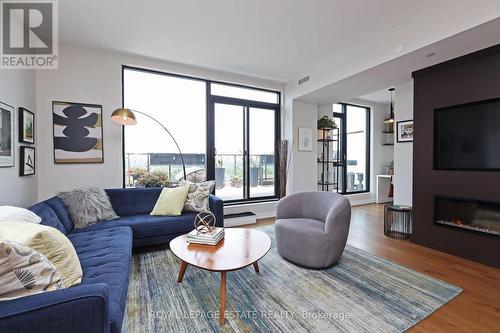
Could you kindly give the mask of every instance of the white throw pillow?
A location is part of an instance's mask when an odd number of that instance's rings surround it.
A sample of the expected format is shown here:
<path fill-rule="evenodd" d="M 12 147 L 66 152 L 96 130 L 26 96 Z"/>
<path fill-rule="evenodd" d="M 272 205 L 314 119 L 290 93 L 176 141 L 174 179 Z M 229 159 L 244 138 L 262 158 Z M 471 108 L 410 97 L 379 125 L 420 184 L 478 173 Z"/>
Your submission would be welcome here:
<path fill-rule="evenodd" d="M 18 207 L 10 206 L 0 206 L 0 222 L 20 222 L 37 223 L 41 223 L 41 218 L 33 212 L 27 209 Z"/>

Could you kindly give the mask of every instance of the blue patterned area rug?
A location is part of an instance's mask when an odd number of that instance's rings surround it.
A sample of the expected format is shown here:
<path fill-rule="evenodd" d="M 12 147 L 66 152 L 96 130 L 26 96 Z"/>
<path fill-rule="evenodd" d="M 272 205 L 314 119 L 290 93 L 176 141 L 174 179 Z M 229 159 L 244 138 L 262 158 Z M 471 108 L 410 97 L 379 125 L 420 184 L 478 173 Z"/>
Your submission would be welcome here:
<path fill-rule="evenodd" d="M 273 249 L 259 262 L 260 274 L 255 273 L 252 266 L 227 274 L 226 324 L 221 327 L 218 321 L 220 274 L 206 271 L 193 267 L 188 267 L 182 283 L 176 284 L 180 261 L 166 248 L 158 248 L 134 254 L 127 309 L 127 315 L 124 323 L 129 333 L 142 332 L 354 332 L 401 332 L 408 329 L 461 293 L 463 289 L 403 267 L 353 247 L 347 246 L 340 262 L 328 270 L 312 270 L 298 267 L 281 258 L 274 247 L 274 228 L 268 227 L 261 229 L 270 235 L 273 241 Z"/>

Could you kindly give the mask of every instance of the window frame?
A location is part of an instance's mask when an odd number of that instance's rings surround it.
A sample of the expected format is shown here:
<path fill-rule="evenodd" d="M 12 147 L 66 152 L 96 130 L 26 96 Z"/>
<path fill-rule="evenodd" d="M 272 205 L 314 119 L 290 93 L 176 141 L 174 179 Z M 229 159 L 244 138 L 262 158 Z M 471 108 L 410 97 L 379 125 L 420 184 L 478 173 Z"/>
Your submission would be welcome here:
<path fill-rule="evenodd" d="M 215 118 L 214 107 L 215 103 L 242 105 L 243 102 L 246 108 L 256 108 L 273 109 L 275 112 L 275 143 L 274 155 L 275 195 L 270 196 L 250 198 L 250 189 L 247 185 L 245 196 L 248 198 L 233 200 L 225 200 L 223 204 L 229 206 L 244 203 L 251 203 L 275 201 L 279 199 L 279 158 L 278 145 L 281 139 L 281 92 L 274 90 L 263 88 L 254 87 L 246 85 L 207 79 L 185 75 L 172 73 L 151 69 L 127 65 L 122 65 L 121 76 L 122 94 L 122 108 L 124 107 L 125 95 L 125 89 L 124 74 L 126 70 L 130 70 L 148 73 L 204 82 L 206 87 L 206 145 L 205 160 L 206 176 L 207 180 L 211 180 L 215 179 Z M 216 95 L 211 95 L 211 85 L 212 83 L 225 85 L 260 91 L 271 92 L 277 94 L 277 104 L 243 99 Z M 122 135 L 122 187 L 125 188 L 126 165 L 125 132 L 125 126 L 122 126 L 121 137 Z M 244 133 L 248 133 L 249 129 L 248 119 L 249 118 L 247 110 Z M 248 148 L 249 136 L 244 139 Z M 244 163 L 246 168 L 246 164 L 250 164 L 248 157 Z M 249 177 L 244 176 L 249 184 Z"/>
<path fill-rule="evenodd" d="M 368 193 L 370 192 L 371 184 L 371 175 L 370 171 L 371 167 L 371 153 L 370 155 L 371 147 L 371 108 L 367 106 L 356 104 L 340 102 L 336 102 L 341 106 L 341 112 L 334 112 L 332 113 L 334 117 L 338 117 L 343 119 L 344 125 L 340 134 L 341 136 L 341 148 L 343 157 L 342 178 L 342 188 L 339 194 L 346 195 Z M 366 183 L 365 190 L 359 191 L 347 191 L 347 126 L 348 116 L 347 107 L 350 106 L 366 109 L 366 151 L 365 155 L 366 161 L 366 168 L 365 172 L 366 176 Z"/>

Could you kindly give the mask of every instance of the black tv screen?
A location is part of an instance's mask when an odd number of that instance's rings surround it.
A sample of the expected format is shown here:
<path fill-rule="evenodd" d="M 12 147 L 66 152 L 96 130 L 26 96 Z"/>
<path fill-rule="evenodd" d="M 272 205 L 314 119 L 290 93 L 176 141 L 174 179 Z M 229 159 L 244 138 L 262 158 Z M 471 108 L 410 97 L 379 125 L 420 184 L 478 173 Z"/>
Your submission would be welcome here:
<path fill-rule="evenodd" d="M 441 170 L 500 171 L 500 98 L 450 107 L 435 109 L 434 120 L 434 169 Z"/>

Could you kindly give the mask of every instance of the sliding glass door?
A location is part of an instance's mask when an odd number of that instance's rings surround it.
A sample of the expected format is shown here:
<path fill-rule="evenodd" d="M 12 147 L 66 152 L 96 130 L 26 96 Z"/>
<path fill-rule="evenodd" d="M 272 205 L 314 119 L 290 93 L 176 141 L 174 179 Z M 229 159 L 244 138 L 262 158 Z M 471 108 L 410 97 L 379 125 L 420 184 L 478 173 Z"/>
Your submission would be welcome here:
<path fill-rule="evenodd" d="M 277 126 L 279 113 L 276 107 L 267 107 L 254 102 L 213 97 L 208 118 L 214 121 L 213 132 L 208 135 L 213 137 L 213 155 L 208 161 L 207 169 L 213 172 L 216 183 L 215 194 L 226 202 L 238 202 L 250 200 L 261 200 L 277 197 L 277 166 L 276 161 L 277 153 L 275 148 L 279 137 Z M 210 136 L 208 142 L 212 141 Z"/>
<path fill-rule="evenodd" d="M 244 141 L 244 118 L 245 110 L 244 106 L 216 103 L 214 105 L 214 114 L 215 122 L 214 126 L 215 140 L 215 148 L 214 152 L 215 158 L 215 170 L 216 192 L 219 197 L 225 200 L 239 200 L 244 199 L 245 195 L 244 177 L 245 173 L 244 162 L 244 152 L 245 148 Z"/>
<path fill-rule="evenodd" d="M 319 185 L 317 189 L 347 194 L 368 192 L 370 188 L 370 123 L 370 109 L 366 107 L 343 103 L 338 103 L 333 105 L 333 118 L 338 127 L 339 137 L 330 146 L 330 161 L 325 161 L 320 157 L 319 164 L 328 164 L 328 181 L 329 186 L 325 188 L 325 186 Z"/>

